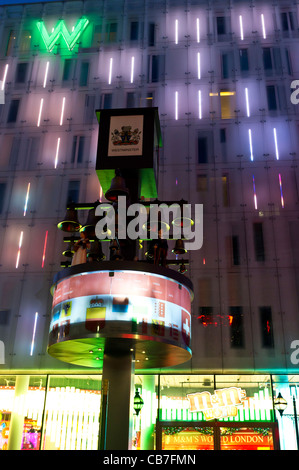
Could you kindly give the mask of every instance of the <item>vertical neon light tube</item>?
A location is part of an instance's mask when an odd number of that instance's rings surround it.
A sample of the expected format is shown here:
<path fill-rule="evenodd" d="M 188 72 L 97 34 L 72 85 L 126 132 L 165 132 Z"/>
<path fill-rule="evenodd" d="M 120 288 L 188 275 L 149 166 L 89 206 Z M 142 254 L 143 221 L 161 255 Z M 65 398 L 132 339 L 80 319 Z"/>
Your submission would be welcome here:
<path fill-rule="evenodd" d="M 41 116 L 43 107 L 43 103 L 44 101 L 42 97 L 41 99 L 39 113 L 38 117 L 37 126 L 38 127 L 40 126 Z"/>
<path fill-rule="evenodd" d="M 38 316 L 38 312 L 36 312 L 35 315 L 33 330 L 32 340 L 31 345 L 30 356 L 32 356 L 33 355 L 34 345 L 35 340 L 36 328 Z"/>
<path fill-rule="evenodd" d="M 201 90 L 199 90 L 198 93 L 198 98 L 199 114 L 199 119 L 202 119 L 202 103 L 201 94 Z"/>
<path fill-rule="evenodd" d="M 279 152 L 278 148 L 277 135 L 276 128 L 273 129 L 274 139 L 275 147 L 276 159 L 279 160 Z"/>
<path fill-rule="evenodd" d="M 178 21 L 176 18 L 175 23 L 175 44 L 178 44 Z"/>
<path fill-rule="evenodd" d="M 265 15 L 261 14 L 261 20 L 262 26 L 263 38 L 266 39 L 266 32 L 265 23 L 264 16 Z"/>
<path fill-rule="evenodd" d="M 54 168 L 56 169 L 57 167 L 59 154 L 60 142 L 60 138 L 57 139 L 57 144 L 55 157 Z"/>
<path fill-rule="evenodd" d="M 112 79 L 112 74 L 113 62 L 113 58 L 110 58 L 109 69 L 108 83 L 110 86 Z"/>
<path fill-rule="evenodd" d="M 248 88 L 245 88 L 245 95 L 246 105 L 246 109 L 247 117 L 250 117 L 250 112 L 249 99 Z"/>
<path fill-rule="evenodd" d="M 281 199 L 281 203 L 283 209 L 284 207 L 284 201 L 283 194 L 282 185 L 281 174 L 279 174 L 279 183 L 280 189 Z"/>
<path fill-rule="evenodd" d="M 43 88 L 45 88 L 47 83 L 48 72 L 49 68 L 49 60 L 46 65 L 45 75 L 44 77 Z"/>
<path fill-rule="evenodd" d="M 65 106 L 65 97 L 63 97 L 62 104 L 61 112 L 60 123 L 60 127 L 63 123 L 64 112 Z"/>
<path fill-rule="evenodd" d="M 175 95 L 175 120 L 178 120 L 178 93 L 176 90 Z"/>
<path fill-rule="evenodd" d="M 250 154 L 250 158 L 252 162 L 254 158 L 253 155 L 252 139 L 252 136 L 251 129 L 248 130 L 249 140 Z"/>
<path fill-rule="evenodd" d="M 44 243 L 43 254 L 42 259 L 42 263 L 41 267 L 44 268 L 45 260 L 46 251 L 47 243 L 48 235 L 48 231 L 46 231 L 46 233 Z"/>
<path fill-rule="evenodd" d="M 244 39 L 243 28 L 243 24 L 242 17 L 240 14 L 239 18 L 240 28 L 240 35 L 242 41 Z"/>
<path fill-rule="evenodd" d="M 20 267 L 19 266 L 19 262 L 20 258 L 21 250 L 23 239 L 23 230 L 20 234 L 18 250 L 16 264 L 16 268 Z"/>
<path fill-rule="evenodd" d="M 196 23 L 197 39 L 197 43 L 200 43 L 200 25 L 199 18 L 197 18 Z"/>
<path fill-rule="evenodd" d="M 197 55 L 197 69 L 198 79 L 201 79 L 201 72 L 200 57 L 200 52 L 198 52 Z"/>
<path fill-rule="evenodd" d="M 131 59 L 131 75 L 130 82 L 133 83 L 134 81 L 134 64 L 135 60 L 134 55 Z"/>
<path fill-rule="evenodd" d="M 254 204 L 256 211 L 257 209 L 257 198 L 256 194 L 255 179 L 253 175 L 253 184 L 254 200 Z"/>
<path fill-rule="evenodd" d="M 8 69 L 9 65 L 7 63 L 4 70 L 4 73 L 2 81 L 2 85 L 1 87 L 2 91 L 4 90 L 5 86 L 6 79 L 8 71 Z"/>
<path fill-rule="evenodd" d="M 27 212 L 27 209 L 29 197 L 30 187 L 30 183 L 28 183 L 26 196 L 25 199 L 24 209 L 24 213 L 23 215 L 25 216 Z"/>

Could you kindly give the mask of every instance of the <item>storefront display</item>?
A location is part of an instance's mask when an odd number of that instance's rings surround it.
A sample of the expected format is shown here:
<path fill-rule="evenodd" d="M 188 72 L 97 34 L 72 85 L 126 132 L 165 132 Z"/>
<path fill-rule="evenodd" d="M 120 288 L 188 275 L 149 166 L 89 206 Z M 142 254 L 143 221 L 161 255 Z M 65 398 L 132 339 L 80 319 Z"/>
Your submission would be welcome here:
<path fill-rule="evenodd" d="M 143 405 L 138 413 L 134 413 L 134 424 L 132 448 L 136 451 L 146 449 L 171 451 L 184 450 L 284 450 L 297 449 L 296 432 L 299 382 L 295 376 L 246 375 L 242 376 L 228 375 L 172 375 L 135 375 L 135 386 L 142 397 Z M 21 401 L 16 400 L 15 389 L 16 376 L 12 377 L 0 376 L 0 450 L 7 450 L 12 421 L 12 416 L 16 409 L 22 409 L 24 421 L 21 450 L 97 450 L 99 440 L 99 424 L 101 397 L 101 375 L 57 375 L 55 376 L 30 376 L 28 390 L 24 392 Z M 279 413 L 274 406 L 275 398 L 279 393 L 285 398 L 285 408 Z"/>

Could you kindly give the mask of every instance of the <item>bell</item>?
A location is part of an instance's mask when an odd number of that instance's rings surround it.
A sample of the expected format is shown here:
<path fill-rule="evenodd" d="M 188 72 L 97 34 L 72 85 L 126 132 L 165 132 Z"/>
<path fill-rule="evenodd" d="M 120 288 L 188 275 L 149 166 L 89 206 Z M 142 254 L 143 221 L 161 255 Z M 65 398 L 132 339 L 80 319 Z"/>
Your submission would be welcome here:
<path fill-rule="evenodd" d="M 174 249 L 172 251 L 174 254 L 179 255 L 185 254 L 187 251 L 184 246 L 184 243 L 182 239 L 177 239 L 179 240 L 176 240 Z"/>
<path fill-rule="evenodd" d="M 91 209 L 90 209 L 88 213 L 88 216 L 86 222 L 82 227 L 80 231 L 85 232 L 87 237 L 89 238 L 91 237 L 95 237 L 95 227 L 97 223 L 101 218 L 101 217 L 95 215 L 96 208 L 95 207 Z"/>
<path fill-rule="evenodd" d="M 78 220 L 77 214 L 77 210 L 72 207 L 71 207 L 67 209 L 66 214 L 64 220 L 58 223 L 57 227 L 61 230 L 65 232 L 76 232 L 80 230 L 81 226 L 81 225 Z"/>
<path fill-rule="evenodd" d="M 194 221 L 189 217 L 185 217 L 181 216 L 183 217 L 178 217 L 174 219 L 173 218 L 172 224 L 179 227 L 183 228 L 186 227 L 190 227 L 194 225 Z"/>
<path fill-rule="evenodd" d="M 65 251 L 64 250 L 62 254 L 66 257 L 71 258 L 72 258 L 73 255 L 75 251 L 74 250 L 75 239 L 73 237 L 70 242 L 69 242 L 67 247 Z"/>
<path fill-rule="evenodd" d="M 181 274 L 184 274 L 187 270 L 186 266 L 182 263 L 180 266 L 179 271 Z"/>
<path fill-rule="evenodd" d="M 126 187 L 124 178 L 121 175 L 119 170 L 115 170 L 115 177 L 112 179 L 110 188 L 109 188 L 105 194 L 105 198 L 110 201 L 115 202 L 117 202 L 118 198 L 118 196 L 127 196 L 129 195 L 129 191 Z"/>

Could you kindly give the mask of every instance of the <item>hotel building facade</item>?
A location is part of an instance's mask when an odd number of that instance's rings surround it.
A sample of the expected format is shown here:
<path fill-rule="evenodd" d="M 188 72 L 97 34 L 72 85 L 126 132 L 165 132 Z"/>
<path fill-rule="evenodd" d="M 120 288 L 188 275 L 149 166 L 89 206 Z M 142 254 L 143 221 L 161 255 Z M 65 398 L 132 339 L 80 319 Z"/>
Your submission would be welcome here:
<path fill-rule="evenodd" d="M 299 351 L 298 283 L 299 279 L 298 140 L 299 86 L 299 10 L 297 2 L 256 0 L 143 0 L 70 0 L 35 2 L 0 2 L 0 143 L 0 449 L 12 449 L 18 441 L 21 449 L 97 449 L 99 445 L 102 374 L 101 368 L 73 365 L 55 359 L 47 353 L 53 296 L 51 290 L 54 277 L 64 269 L 66 243 L 57 225 L 63 218 L 69 201 L 82 204 L 105 199 L 96 170 L 99 124 L 95 110 L 147 108 L 158 108 L 162 143 L 159 153 L 158 195 L 160 201 L 186 200 L 193 206 L 203 204 L 203 244 L 199 250 L 189 250 L 186 276 L 193 283 L 191 359 L 177 366 L 135 370 L 134 385 L 145 403 L 140 413 L 133 416 L 132 449 L 283 449 L 298 449 Z M 280 415 L 274 405 L 279 394 L 286 400 L 286 408 Z M 138 259 L 145 259 L 146 242 L 138 249 Z M 169 241 L 169 258 L 176 258 L 171 252 L 173 241 Z M 104 254 L 109 258 L 108 244 L 103 243 Z"/>

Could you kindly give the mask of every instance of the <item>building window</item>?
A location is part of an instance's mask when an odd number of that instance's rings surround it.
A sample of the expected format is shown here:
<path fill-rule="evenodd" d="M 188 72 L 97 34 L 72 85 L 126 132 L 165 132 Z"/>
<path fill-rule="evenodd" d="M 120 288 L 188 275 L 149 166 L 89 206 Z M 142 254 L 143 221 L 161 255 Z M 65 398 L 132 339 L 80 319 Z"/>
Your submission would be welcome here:
<path fill-rule="evenodd" d="M 151 47 L 155 46 L 156 38 L 156 30 L 155 23 L 149 23 L 148 28 L 148 46 Z"/>
<path fill-rule="evenodd" d="M 249 62 L 248 53 L 248 49 L 240 49 L 239 51 L 240 69 L 241 73 L 244 73 L 249 71 Z"/>
<path fill-rule="evenodd" d="M 117 26 L 118 26 L 116 22 L 111 22 L 106 25 L 105 36 L 105 42 L 108 43 L 112 43 L 116 42 L 117 38 Z"/>
<path fill-rule="evenodd" d="M 4 206 L 5 195 L 6 189 L 6 183 L 0 183 L 0 214 L 2 214 Z"/>
<path fill-rule="evenodd" d="M 101 95 L 101 104 L 100 108 L 105 109 L 111 109 L 112 107 L 112 93 L 105 93 Z"/>
<path fill-rule="evenodd" d="M 17 120 L 18 113 L 19 109 L 20 101 L 19 99 L 13 99 L 10 104 L 10 106 L 7 119 L 7 123 L 15 123 Z"/>
<path fill-rule="evenodd" d="M 198 163 L 200 164 L 209 162 L 208 161 L 208 148 L 207 137 L 198 136 Z"/>
<path fill-rule="evenodd" d="M 218 41 L 226 41 L 229 39 L 230 27 L 230 21 L 229 17 L 221 16 L 217 16 L 216 19 L 216 27 L 217 37 Z"/>
<path fill-rule="evenodd" d="M 6 51 L 6 56 L 12 55 L 16 46 L 16 44 L 17 32 L 13 30 L 12 29 L 9 33 L 7 46 Z"/>
<path fill-rule="evenodd" d="M 270 111 L 275 111 L 279 108 L 277 106 L 276 87 L 273 85 L 270 85 L 266 86 L 267 101 L 268 109 Z"/>
<path fill-rule="evenodd" d="M 75 61 L 72 59 L 65 59 L 63 73 L 62 80 L 64 81 L 68 81 L 72 79 L 73 77 L 73 73 L 74 65 Z"/>
<path fill-rule="evenodd" d="M 201 175 L 197 175 L 197 191 L 200 192 L 206 192 L 208 189 L 208 179 L 206 174 L 199 174 Z"/>
<path fill-rule="evenodd" d="M 274 338 L 273 331 L 272 314 L 271 307 L 267 306 L 263 307 L 259 308 L 260 317 L 261 331 L 262 343 L 262 347 L 269 348 L 274 348 Z"/>
<path fill-rule="evenodd" d="M 240 265 L 240 256 L 239 241 L 239 237 L 235 235 L 233 235 L 232 238 L 232 257 L 233 265 L 236 266 Z"/>
<path fill-rule="evenodd" d="M 222 176 L 222 198 L 223 206 L 225 207 L 229 207 L 230 203 L 229 202 L 229 181 L 228 176 L 229 175 L 225 174 L 223 175 Z"/>
<path fill-rule="evenodd" d="M 0 326 L 2 326 L 7 325 L 9 321 L 10 311 L 10 310 L 1 309 L 0 312 Z"/>
<path fill-rule="evenodd" d="M 221 53 L 221 70 L 222 78 L 224 79 L 231 78 L 233 74 L 234 66 L 234 55 L 232 51 L 228 52 L 225 52 Z"/>
<path fill-rule="evenodd" d="M 147 79 L 148 83 L 155 83 L 160 81 L 162 77 L 162 75 L 164 71 L 164 63 L 165 59 L 163 55 L 149 55 L 148 58 L 148 74 Z"/>
<path fill-rule="evenodd" d="M 92 43 L 93 47 L 98 47 L 102 40 L 102 25 L 95 25 L 94 30 L 93 37 L 93 41 Z"/>
<path fill-rule="evenodd" d="M 236 97 L 235 92 L 232 92 L 228 90 L 223 90 L 220 92 L 221 114 L 221 119 L 231 119 L 235 118 L 236 101 Z"/>
<path fill-rule="evenodd" d="M 243 311 L 242 307 L 236 306 L 238 307 L 230 307 L 229 319 L 230 329 L 230 341 L 231 347 L 236 348 L 243 348 L 244 346 L 244 342 L 243 319 Z"/>
<path fill-rule="evenodd" d="M 128 108 L 132 108 L 136 107 L 136 93 L 132 92 L 128 92 L 126 96 L 126 107 Z"/>
<path fill-rule="evenodd" d="M 70 182 L 69 180 L 67 195 L 67 205 L 74 203 L 78 203 L 79 202 L 80 186 L 80 181 L 71 180 Z"/>
<path fill-rule="evenodd" d="M 281 27 L 284 34 L 295 30 L 295 23 L 296 21 L 295 16 L 293 12 L 282 12 L 281 15 Z"/>
<path fill-rule="evenodd" d="M 130 41 L 136 41 L 138 40 L 139 30 L 139 25 L 138 21 L 131 21 L 130 26 Z"/>
<path fill-rule="evenodd" d="M 30 50 L 31 44 L 31 32 L 29 31 L 22 31 L 20 41 L 19 48 L 19 52 L 26 52 Z"/>
<path fill-rule="evenodd" d="M 85 144 L 85 136 L 78 136 L 78 135 L 73 137 L 73 141 L 71 159 L 71 163 L 75 164 L 79 164 L 79 165 L 83 163 Z"/>
<path fill-rule="evenodd" d="M 254 245 L 255 253 L 255 257 L 256 261 L 261 262 L 265 261 L 264 237 L 263 234 L 263 227 L 262 223 L 254 223 L 253 226 Z"/>
<path fill-rule="evenodd" d="M 20 63 L 18 63 L 16 68 L 15 81 L 17 84 L 21 84 L 26 82 L 28 66 L 28 63 L 24 62 Z"/>
<path fill-rule="evenodd" d="M 79 86 L 87 86 L 88 81 L 89 67 L 89 62 L 82 62 L 81 64 L 79 82 Z"/>

